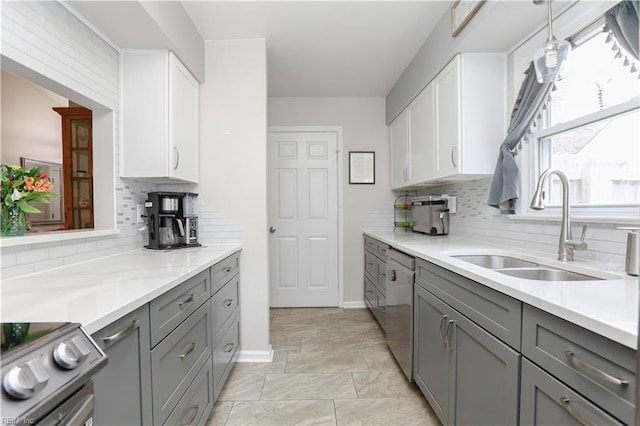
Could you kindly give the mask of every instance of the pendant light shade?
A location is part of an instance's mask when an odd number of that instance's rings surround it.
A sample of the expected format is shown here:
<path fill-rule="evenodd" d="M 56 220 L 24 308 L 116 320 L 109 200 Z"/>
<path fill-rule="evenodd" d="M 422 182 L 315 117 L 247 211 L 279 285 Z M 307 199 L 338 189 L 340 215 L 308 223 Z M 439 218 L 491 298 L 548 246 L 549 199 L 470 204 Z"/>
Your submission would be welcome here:
<path fill-rule="evenodd" d="M 537 50 L 534 56 L 534 64 L 538 83 L 546 83 L 555 81 L 562 78 L 561 74 L 571 49 L 570 43 L 565 40 L 557 40 L 553 34 L 552 25 L 552 21 L 551 0 L 547 0 L 548 8 L 548 17 L 549 35 L 543 47 Z"/>

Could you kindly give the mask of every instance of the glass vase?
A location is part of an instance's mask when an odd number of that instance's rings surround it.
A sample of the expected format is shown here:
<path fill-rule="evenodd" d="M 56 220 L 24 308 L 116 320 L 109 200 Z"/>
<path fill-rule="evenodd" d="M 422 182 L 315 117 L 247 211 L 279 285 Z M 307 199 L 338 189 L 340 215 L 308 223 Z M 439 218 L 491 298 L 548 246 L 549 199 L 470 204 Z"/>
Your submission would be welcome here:
<path fill-rule="evenodd" d="M 20 209 L 17 205 L 13 205 L 9 206 L 3 205 L 2 208 L 1 231 L 2 236 L 21 236 L 25 234 L 27 230 L 27 222 L 26 213 Z"/>

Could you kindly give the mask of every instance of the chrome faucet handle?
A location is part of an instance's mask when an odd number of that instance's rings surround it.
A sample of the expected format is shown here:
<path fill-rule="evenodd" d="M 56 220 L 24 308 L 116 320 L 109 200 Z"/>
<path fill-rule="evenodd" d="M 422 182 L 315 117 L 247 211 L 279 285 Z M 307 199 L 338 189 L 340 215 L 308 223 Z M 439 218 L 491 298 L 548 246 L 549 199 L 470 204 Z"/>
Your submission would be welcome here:
<path fill-rule="evenodd" d="M 582 226 L 582 231 L 580 239 L 576 241 L 570 240 L 565 243 L 570 246 L 573 250 L 585 250 L 588 248 L 587 243 L 584 242 L 586 236 L 587 230 L 587 226 L 586 224 Z"/>

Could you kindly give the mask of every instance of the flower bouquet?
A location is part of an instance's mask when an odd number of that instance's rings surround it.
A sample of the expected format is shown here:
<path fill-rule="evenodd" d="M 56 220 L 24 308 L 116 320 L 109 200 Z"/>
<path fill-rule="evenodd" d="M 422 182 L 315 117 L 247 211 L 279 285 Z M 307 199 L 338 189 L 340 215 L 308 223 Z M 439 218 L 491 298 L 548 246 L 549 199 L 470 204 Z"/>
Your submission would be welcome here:
<path fill-rule="evenodd" d="M 49 203 L 49 199 L 58 195 L 51 192 L 52 186 L 51 181 L 45 173 L 41 172 L 41 168 L 37 166 L 29 170 L 15 165 L 1 165 L 1 182 L 2 204 L 1 233 L 4 236 L 24 235 L 27 229 L 26 213 L 42 213 L 39 209 L 29 204 L 29 202 Z"/>

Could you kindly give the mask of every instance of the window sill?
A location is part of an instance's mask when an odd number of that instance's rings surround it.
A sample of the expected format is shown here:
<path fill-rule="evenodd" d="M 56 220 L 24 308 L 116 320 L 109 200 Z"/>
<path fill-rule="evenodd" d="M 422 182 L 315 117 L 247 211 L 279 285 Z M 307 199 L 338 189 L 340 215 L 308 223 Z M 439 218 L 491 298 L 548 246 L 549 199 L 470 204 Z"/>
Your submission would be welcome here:
<path fill-rule="evenodd" d="M 43 243 L 55 242 L 72 240 L 113 235 L 116 235 L 120 233 L 120 229 L 106 229 L 104 230 L 77 230 L 59 231 L 37 232 L 23 236 L 13 237 L 0 237 L 0 248 L 13 247 L 20 246 Z"/>
<path fill-rule="evenodd" d="M 593 223 L 616 224 L 640 226 L 640 219 L 637 214 L 635 216 L 627 215 L 599 215 L 577 214 L 572 213 L 570 218 L 572 223 Z M 514 215 L 506 215 L 510 220 L 520 221 L 541 222 L 539 221 L 556 222 L 561 222 L 562 218 L 560 214 L 518 214 Z M 505 215 L 499 215 L 500 217 L 504 217 Z"/>

